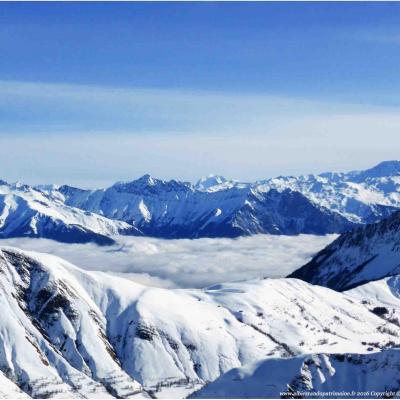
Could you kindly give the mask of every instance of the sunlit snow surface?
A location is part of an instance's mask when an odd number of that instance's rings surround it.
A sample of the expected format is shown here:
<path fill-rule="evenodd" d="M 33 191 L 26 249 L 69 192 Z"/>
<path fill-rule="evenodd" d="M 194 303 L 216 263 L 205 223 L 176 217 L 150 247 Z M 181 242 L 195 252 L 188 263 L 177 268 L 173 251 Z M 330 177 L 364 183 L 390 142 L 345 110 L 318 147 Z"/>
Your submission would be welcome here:
<path fill-rule="evenodd" d="M 0 248 L 0 307 L 3 313 L 0 319 L 0 364 L 7 375 L 9 395 L 15 392 L 14 381 L 32 397 L 104 398 L 111 394 L 119 398 L 147 396 L 142 387 L 160 397 L 182 397 L 235 368 L 245 367 L 265 359 L 286 359 L 313 354 L 356 353 L 365 354 L 400 346 L 398 323 L 400 315 L 399 284 L 397 278 L 387 278 L 346 294 L 294 279 L 256 279 L 243 282 L 214 285 L 203 290 L 150 288 L 106 273 L 85 271 L 57 257 L 9 248 Z M 376 365 L 384 370 L 387 361 L 392 362 L 394 374 L 384 376 L 389 389 L 398 387 L 398 358 L 392 360 L 384 359 Z M 351 375 L 362 377 L 364 368 L 356 365 Z M 360 377 L 358 389 L 365 388 L 365 380 Z M 285 388 L 286 378 L 276 383 Z M 282 362 L 282 374 L 286 371 L 287 362 Z M 376 369 L 372 363 L 368 368 L 373 373 Z M 373 311 L 384 309 L 385 315 Z"/>
<path fill-rule="evenodd" d="M 13 246 L 26 250 L 31 250 L 55 254 L 83 268 L 91 270 L 111 271 L 141 283 L 161 287 L 188 287 L 199 288 L 222 282 L 251 279 L 261 277 L 284 277 L 306 263 L 315 254 L 335 239 L 337 235 L 316 236 L 312 235 L 286 236 L 263 235 L 232 239 L 227 238 L 209 239 L 197 239 L 167 240 L 145 237 L 116 237 L 118 245 L 101 247 L 94 244 L 67 244 L 45 239 L 17 238 L 0 240 L 1 246 Z"/>

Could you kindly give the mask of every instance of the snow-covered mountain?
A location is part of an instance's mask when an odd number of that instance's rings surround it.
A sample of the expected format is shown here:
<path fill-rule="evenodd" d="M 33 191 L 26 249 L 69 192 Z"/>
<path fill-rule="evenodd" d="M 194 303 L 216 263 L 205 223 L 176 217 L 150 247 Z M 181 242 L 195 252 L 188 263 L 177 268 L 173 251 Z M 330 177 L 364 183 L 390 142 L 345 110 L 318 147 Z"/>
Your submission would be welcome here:
<path fill-rule="evenodd" d="M 400 388 L 399 376 L 400 362 L 400 349 L 394 349 L 372 354 L 318 354 L 282 359 L 277 358 L 260 361 L 230 371 L 191 396 L 191 398 L 227 398 L 247 399 L 262 398 L 266 399 L 287 398 L 382 398 L 398 398 L 398 392 Z"/>
<path fill-rule="evenodd" d="M 53 397 L 75 398 L 88 397 L 106 398 L 116 396 L 133 396 L 142 393 L 142 387 L 123 370 L 106 335 L 106 320 L 98 308 L 72 275 L 55 264 L 50 267 L 19 252 L 4 249 L 0 256 L 0 299 L 2 314 L 0 321 L 0 367 L 3 377 L 10 381 L 12 398 L 15 385 L 32 397 L 42 398 Z"/>
<path fill-rule="evenodd" d="M 0 371 L 0 398 L 3 399 L 27 399 L 31 397 L 27 395 L 27 394 L 20 389 L 14 382 L 6 377 L 2 371 Z"/>
<path fill-rule="evenodd" d="M 400 161 L 382 163 L 366 171 L 345 173 L 328 173 L 295 177 L 281 177 L 253 183 L 244 183 L 228 180 L 220 176 L 210 176 L 202 179 L 195 185 L 185 182 L 159 180 L 148 175 L 131 182 L 119 182 L 106 189 L 86 190 L 68 186 L 44 185 L 33 188 L 26 185 L 0 182 L 0 237 L 29 236 L 50 238 L 62 241 L 78 242 L 95 241 L 101 244 L 112 243 L 110 236 L 118 233 L 146 235 L 167 238 L 230 237 L 262 233 L 291 235 L 301 233 L 320 234 L 345 232 L 361 225 L 379 220 L 388 216 L 400 207 Z"/>
<path fill-rule="evenodd" d="M 6 390 L 12 394 L 20 389 L 32 397 L 97 397 L 164 396 L 174 397 L 186 395 L 234 368 L 267 358 L 286 358 L 312 353 L 353 353 L 368 354 L 374 351 L 400 346 L 400 338 L 398 334 L 400 313 L 399 290 L 400 279 L 374 282 L 349 293 L 342 293 L 294 279 L 265 279 L 218 285 L 201 290 L 164 289 L 147 287 L 125 279 L 98 272 L 84 271 L 54 256 L 21 251 L 11 248 L 1 248 L 0 253 L 0 302 L 3 316 L 0 320 L 0 379 L 7 382 Z"/>
<path fill-rule="evenodd" d="M 321 353 L 310 351 L 308 355 L 296 355 L 290 358 L 272 357 L 254 362 L 229 371 L 191 396 L 195 398 L 383 398 L 397 398 L 400 387 L 399 373 L 400 369 L 400 350 L 397 345 L 380 350 L 376 347 L 377 343 L 372 340 L 365 344 L 369 345 L 367 354 L 356 349 L 335 354 L 330 351 Z M 366 305 L 369 310 L 386 322 L 377 330 L 390 332 L 393 336 L 398 337 L 400 330 L 400 275 L 372 282 L 346 292 L 353 302 Z M 359 328 L 364 323 L 360 319 Z M 350 305 L 349 310 L 353 311 Z"/>
<path fill-rule="evenodd" d="M 131 225 L 121 221 L 111 220 L 99 215 L 66 205 L 61 201 L 53 197 L 51 198 L 44 192 L 26 185 L 18 184 L 8 184 L 2 180 L 0 184 L 0 238 L 21 237 L 39 237 L 52 239 L 65 242 L 95 242 L 99 244 L 112 244 L 113 240 L 110 236 L 118 234 L 140 234 L 139 230 Z"/>
<path fill-rule="evenodd" d="M 377 223 L 364 226 L 343 234 L 316 255 L 309 263 L 292 273 L 290 277 L 301 279 L 311 283 L 326 286 L 336 290 L 345 290 L 363 283 L 394 275 L 400 274 L 400 212 L 396 212 L 389 217 Z"/>
<path fill-rule="evenodd" d="M 252 183 L 242 183 L 213 175 L 200 179 L 195 186 L 187 182 L 158 180 L 147 175 L 130 182 L 120 182 L 106 189 L 94 190 L 85 190 L 68 186 L 41 188 L 51 196 L 67 205 L 102 215 L 111 219 L 121 220 L 136 226 L 146 235 L 168 238 L 230 237 L 260 233 L 285 234 L 311 233 L 315 234 L 340 233 L 364 224 L 381 220 L 400 208 L 400 161 L 388 161 L 366 171 L 345 173 L 327 173 L 294 177 L 280 177 Z"/>
<path fill-rule="evenodd" d="M 297 177 L 280 177 L 256 183 L 260 190 L 268 190 L 272 188 L 283 190 L 288 188 L 300 192 L 310 200 L 333 211 L 338 213 L 350 221 L 358 223 L 368 223 L 375 222 L 389 215 L 395 210 L 400 208 L 400 161 L 385 161 L 372 168 L 366 170 L 347 173 L 324 173 L 317 175 L 308 175 Z"/>
<path fill-rule="evenodd" d="M 200 178 L 198 182 L 196 183 L 195 188 L 199 190 L 206 191 L 211 191 L 231 188 L 236 185 L 236 182 L 231 181 L 220 175 L 209 174 L 208 176 Z"/>
<path fill-rule="evenodd" d="M 118 183 L 107 189 L 90 191 L 64 186 L 60 187 L 57 191 L 52 191 L 51 195 L 64 200 L 67 205 L 103 215 L 108 218 L 122 220 L 135 225 L 146 235 L 169 238 L 226 237 L 233 237 L 260 233 L 283 234 L 296 234 L 301 233 L 320 234 L 340 232 L 347 230 L 356 225 L 340 215 L 311 201 L 300 193 L 289 189 L 281 191 L 273 189 L 267 191 L 245 185 L 237 185 L 219 190 L 211 188 L 207 190 L 201 190 L 189 184 L 175 181 L 164 181 L 145 176 L 137 180 L 127 183 Z"/>

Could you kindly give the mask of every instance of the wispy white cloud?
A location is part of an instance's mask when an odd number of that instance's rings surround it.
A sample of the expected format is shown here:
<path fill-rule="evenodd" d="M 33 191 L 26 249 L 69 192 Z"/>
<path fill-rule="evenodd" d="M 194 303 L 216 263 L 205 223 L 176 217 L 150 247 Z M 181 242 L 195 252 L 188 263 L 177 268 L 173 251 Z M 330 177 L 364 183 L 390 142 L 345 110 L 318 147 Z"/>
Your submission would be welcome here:
<path fill-rule="evenodd" d="M 103 133 L 128 132 L 139 135 L 145 132 L 176 132 L 187 133 L 216 132 L 228 134 L 241 132 L 264 133 L 289 118 L 293 119 L 305 116 L 346 114 L 381 111 L 382 107 L 351 104 L 346 104 L 275 95 L 247 93 L 225 93 L 205 91 L 194 91 L 170 89 L 150 89 L 103 87 L 53 83 L 0 81 L 0 107 L 4 115 L 0 127 L 0 134 L 7 134 L 7 128 L 27 133 L 44 132 L 66 132 L 70 134 L 88 129 L 96 133 L 101 133 L 101 128 L 106 129 Z M 19 115 L 23 119 L 15 119 L 14 115 Z"/>
<path fill-rule="evenodd" d="M 11 117 L 2 122 L 4 134 L 9 129 L 28 132 L 32 129 L 38 132 L 67 132 L 71 134 L 84 131 L 95 132 L 96 134 L 129 131 L 131 135 L 142 135 L 146 133 L 178 132 L 182 133 L 199 132 L 210 126 L 216 129 L 237 127 L 243 123 L 254 124 L 254 117 L 260 118 L 260 111 L 271 115 L 271 108 L 288 106 L 285 99 L 230 95 L 202 92 L 189 92 L 173 90 L 130 89 L 104 87 L 38 83 L 7 82 L 0 82 L 0 103 L 2 108 L 10 111 Z M 23 118 L 12 119 L 14 114 Z M 266 114 L 263 119 L 268 120 Z"/>
<path fill-rule="evenodd" d="M 244 180 L 253 180 L 277 175 L 363 168 L 385 159 L 398 158 L 400 143 L 397 139 L 400 123 L 398 108 L 367 105 L 341 104 L 278 96 L 255 94 L 196 92 L 173 90 L 133 89 L 41 83 L 10 82 L 0 81 L 0 169 L 4 180 L 23 180 L 28 183 L 67 183 L 92 187 L 108 185 L 117 180 L 129 180 L 148 172 L 162 178 L 175 178 L 194 181 L 200 176 L 213 172 Z"/>
<path fill-rule="evenodd" d="M 132 237 L 119 237 L 117 245 L 110 247 L 102 247 L 92 244 L 65 244 L 45 239 L 9 239 L 0 241 L 0 245 L 18 247 L 23 249 L 50 253 L 61 257 L 84 269 L 106 271 L 121 275 L 144 284 L 165 287 L 202 287 L 226 281 L 242 280 L 260 277 L 283 277 L 304 264 L 317 252 L 334 239 L 335 235 L 322 236 L 304 235 L 290 237 L 286 236 L 259 235 L 234 239 L 165 240 L 152 238 Z"/>
<path fill-rule="evenodd" d="M 185 135 L 169 134 L 135 135 L 120 133 L 105 135 L 93 135 L 86 133 L 79 135 L 43 135 L 39 136 L 13 135 L 0 136 L 0 177 L 8 181 L 19 180 L 28 183 L 65 183 L 87 187 L 104 187 L 120 180 L 132 180 L 146 173 L 165 179 L 172 178 L 193 181 L 209 173 L 218 173 L 230 178 L 248 181 L 282 175 L 318 172 L 329 170 L 344 171 L 369 167 L 385 159 L 397 159 L 400 152 L 398 137 L 400 125 L 400 115 L 382 115 L 378 118 L 371 115 L 319 117 L 287 121 L 279 125 L 271 134 L 249 133 L 227 135 L 219 133 L 189 134 Z"/>

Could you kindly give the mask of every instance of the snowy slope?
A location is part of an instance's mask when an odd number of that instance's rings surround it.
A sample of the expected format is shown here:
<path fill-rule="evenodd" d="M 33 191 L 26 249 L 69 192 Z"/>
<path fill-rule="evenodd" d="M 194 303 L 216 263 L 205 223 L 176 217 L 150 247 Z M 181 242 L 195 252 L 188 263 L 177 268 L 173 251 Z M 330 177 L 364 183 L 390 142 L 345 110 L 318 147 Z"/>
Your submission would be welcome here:
<path fill-rule="evenodd" d="M 20 252 L 2 250 L 0 262 L 0 299 L 2 314 L 0 321 L 0 369 L 4 375 L 31 396 L 40 398 L 49 397 L 62 397 L 67 398 L 92 397 L 105 398 L 115 396 L 134 396 L 142 393 L 141 386 L 122 370 L 105 333 L 106 321 L 97 307 L 85 292 L 81 291 L 78 282 L 74 282 L 72 276 L 65 276 L 64 271 L 55 265 L 49 270 L 46 266 L 26 257 Z"/>
<path fill-rule="evenodd" d="M 323 287 L 313 286 L 296 279 L 265 279 L 219 285 L 200 290 L 171 290 L 147 287 L 125 279 L 98 272 L 84 271 L 56 257 L 44 254 L 25 252 L 10 248 L 2 248 L 0 255 L 0 300 L 4 318 L 0 319 L 0 370 L 28 394 L 38 397 L 48 396 L 92 397 L 144 395 L 138 382 L 159 397 L 171 392 L 171 385 L 181 397 L 230 370 L 267 357 L 287 357 L 311 353 L 337 353 L 350 352 L 367 353 L 400 345 L 397 321 L 400 315 L 399 308 L 394 302 L 388 318 L 374 310 L 381 305 L 377 299 L 373 305 L 362 300 L 360 296 L 336 292 Z"/>
<path fill-rule="evenodd" d="M 376 281 L 370 282 L 347 291 L 346 293 L 354 298 L 357 298 L 365 304 L 371 304 L 377 307 L 382 306 L 388 308 L 388 313 L 381 313 L 382 318 L 389 318 L 393 309 L 398 309 L 400 306 L 400 274 L 395 276 L 389 277 Z"/>
<path fill-rule="evenodd" d="M 326 392 L 335 392 L 327 398 L 368 398 L 395 397 L 394 393 L 400 391 L 400 348 L 393 342 L 383 350 L 373 339 L 367 341 L 368 351 L 373 354 L 346 354 L 347 350 L 338 354 L 318 354 L 285 358 L 272 358 L 250 363 L 241 368 L 231 370 L 193 395 L 194 398 L 280 398 L 284 392 L 291 398 L 301 397 L 314 398 L 327 397 Z M 382 320 L 382 325 L 378 327 L 378 331 L 388 333 L 395 337 L 399 337 L 400 327 L 400 275 L 361 285 L 345 293 L 354 301 L 365 306 Z M 387 392 L 386 396 L 372 392 Z M 351 352 L 363 353 L 354 348 Z M 364 394 L 357 395 L 353 392 L 364 392 Z M 319 352 L 310 350 L 309 354 Z M 317 392 L 325 392 L 324 396 Z"/>
<path fill-rule="evenodd" d="M 68 206 L 56 199 L 51 198 L 45 193 L 25 185 L 11 185 L 4 182 L 0 186 L 0 237 L 42 237 L 67 242 L 87 242 L 91 241 L 101 244 L 110 244 L 114 242 L 109 236 L 120 233 L 127 234 L 140 234 L 136 228 L 124 222 L 111 220 L 101 216 Z"/>
<path fill-rule="evenodd" d="M 14 382 L 6 377 L 2 371 L 0 371 L 0 398 L 3 399 L 27 399 L 31 397 L 27 395 L 27 394 L 20 389 Z"/>
<path fill-rule="evenodd" d="M 389 276 L 400 274 L 400 211 L 380 222 L 368 225 L 342 235 L 320 252 L 306 265 L 292 273 L 290 277 L 299 278 L 311 283 L 326 286 L 338 290 L 345 290 L 363 283 Z"/>
<path fill-rule="evenodd" d="M 400 369 L 400 349 L 393 349 L 371 354 L 319 354 L 296 357 L 288 359 L 269 359 L 250 364 L 238 369 L 233 369 L 199 391 L 193 394 L 192 398 L 352 398 L 397 398 L 400 385 L 399 373 Z"/>

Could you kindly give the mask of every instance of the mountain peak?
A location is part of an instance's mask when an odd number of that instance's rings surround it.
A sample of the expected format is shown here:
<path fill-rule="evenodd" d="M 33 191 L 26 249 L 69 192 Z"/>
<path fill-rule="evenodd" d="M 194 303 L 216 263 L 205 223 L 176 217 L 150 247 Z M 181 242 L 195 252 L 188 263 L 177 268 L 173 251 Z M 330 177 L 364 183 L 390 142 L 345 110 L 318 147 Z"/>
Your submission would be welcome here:
<path fill-rule="evenodd" d="M 183 182 L 174 180 L 173 179 L 168 181 L 155 178 L 148 174 L 146 174 L 141 177 L 135 180 L 126 182 L 121 181 L 114 184 L 112 188 L 118 192 L 124 192 L 137 194 L 142 195 L 148 193 L 159 194 L 163 192 L 167 192 L 178 191 L 176 192 L 184 191 L 193 190 L 191 184 L 187 182 Z"/>
<path fill-rule="evenodd" d="M 375 178 L 395 176 L 400 175 L 400 160 L 389 160 L 381 162 L 373 167 L 363 171 L 355 171 L 348 174 L 349 178 L 354 178 L 357 180 L 362 180 L 370 178 Z"/>
<path fill-rule="evenodd" d="M 154 186 L 159 182 L 161 182 L 159 180 L 154 178 L 149 174 L 145 174 L 139 178 L 131 181 L 122 181 L 116 182 L 113 186 L 113 187 L 118 188 L 124 188 L 126 189 L 132 187 L 143 187 Z"/>
<path fill-rule="evenodd" d="M 152 178 L 150 174 L 146 174 L 136 180 L 135 182 L 147 184 L 146 185 L 154 186 L 156 183 L 157 179 Z"/>
<path fill-rule="evenodd" d="M 220 175 L 209 174 L 208 176 L 203 177 L 199 179 L 195 186 L 198 189 L 202 190 L 206 190 L 215 186 L 228 182 L 228 180 L 224 177 Z"/>

